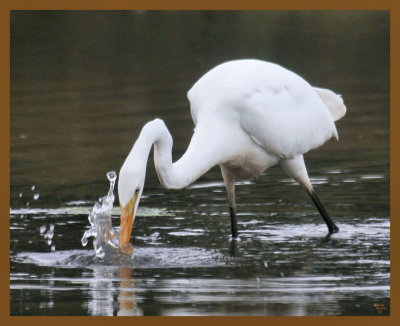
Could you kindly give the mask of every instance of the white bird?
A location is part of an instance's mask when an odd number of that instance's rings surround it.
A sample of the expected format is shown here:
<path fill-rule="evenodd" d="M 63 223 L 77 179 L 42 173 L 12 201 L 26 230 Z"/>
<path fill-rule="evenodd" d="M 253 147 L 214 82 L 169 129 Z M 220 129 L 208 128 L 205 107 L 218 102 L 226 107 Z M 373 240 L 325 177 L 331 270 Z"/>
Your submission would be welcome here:
<path fill-rule="evenodd" d="M 154 144 L 154 161 L 159 180 L 163 186 L 169 189 L 181 189 L 191 184 L 215 165 L 220 166 L 227 192 L 230 210 L 232 238 L 238 238 L 235 197 L 235 181 L 239 179 L 254 179 L 267 169 L 279 163 L 289 176 L 298 181 L 307 191 L 327 225 L 330 234 L 338 232 L 338 228 L 330 218 L 313 190 L 303 158 L 303 154 L 323 144 L 332 137 L 338 139 L 338 135 L 334 122 L 345 115 L 346 108 L 341 97 L 330 90 L 313 87 L 298 75 L 276 64 L 252 59 L 227 62 L 219 65 L 208 72 L 197 81 L 187 94 L 195 127 L 193 136 L 186 151 L 178 161 L 172 162 L 172 153 L 173 140 L 163 121 L 159 119 L 152 120 L 145 125 L 121 168 L 118 189 L 121 210 L 120 233 L 120 246 L 122 251 L 131 252 L 133 248 L 129 243 L 135 215 L 143 189 L 149 152 Z"/>

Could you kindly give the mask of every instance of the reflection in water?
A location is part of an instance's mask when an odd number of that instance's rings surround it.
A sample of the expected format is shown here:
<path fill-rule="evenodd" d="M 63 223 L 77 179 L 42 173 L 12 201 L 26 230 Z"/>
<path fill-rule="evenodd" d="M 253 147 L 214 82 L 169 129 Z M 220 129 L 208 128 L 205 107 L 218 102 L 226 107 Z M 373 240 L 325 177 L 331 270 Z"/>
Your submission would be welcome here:
<path fill-rule="evenodd" d="M 133 275 L 133 269 L 126 267 L 122 267 L 119 269 L 120 273 L 120 283 L 118 300 L 119 304 L 119 309 L 117 315 L 120 316 L 138 316 L 143 315 L 143 311 L 140 308 L 137 302 L 134 289 L 135 287 Z"/>
<path fill-rule="evenodd" d="M 93 269 L 93 273 L 89 281 L 90 289 L 88 293 L 89 299 L 87 304 L 90 315 L 95 316 L 114 316 L 117 308 L 117 316 L 138 316 L 143 315 L 143 312 L 138 305 L 135 293 L 135 287 L 132 268 L 126 267 L 120 267 L 119 271 L 113 268 L 109 268 L 98 266 Z"/>
<path fill-rule="evenodd" d="M 237 242 L 240 241 L 240 237 L 239 239 L 232 239 L 230 245 L 229 251 L 229 255 L 232 257 L 237 257 L 238 253 Z"/>
<path fill-rule="evenodd" d="M 88 308 L 90 315 L 95 316 L 114 316 L 114 301 L 113 274 L 111 269 L 105 269 L 100 267 L 93 270 L 93 276 L 90 282 L 90 289 L 88 292 L 90 299 L 88 303 Z"/>

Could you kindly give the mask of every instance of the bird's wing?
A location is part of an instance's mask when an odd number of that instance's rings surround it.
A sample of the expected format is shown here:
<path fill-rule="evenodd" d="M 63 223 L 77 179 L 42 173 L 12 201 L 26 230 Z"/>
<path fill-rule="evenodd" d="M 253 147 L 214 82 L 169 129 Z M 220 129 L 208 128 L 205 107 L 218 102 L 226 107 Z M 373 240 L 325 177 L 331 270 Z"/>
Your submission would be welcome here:
<path fill-rule="evenodd" d="M 269 87 L 264 88 L 260 87 L 255 89 L 244 98 L 238 105 L 237 109 L 240 116 L 240 124 L 244 131 L 246 131 L 253 140 L 260 145 L 268 152 L 272 154 L 278 155 L 282 158 L 289 158 L 298 154 L 302 154 L 312 149 L 320 146 L 332 137 L 337 138 L 337 133 L 333 118 L 325 105 L 312 87 L 304 87 L 304 85 L 291 84 L 281 84 L 273 88 Z"/>

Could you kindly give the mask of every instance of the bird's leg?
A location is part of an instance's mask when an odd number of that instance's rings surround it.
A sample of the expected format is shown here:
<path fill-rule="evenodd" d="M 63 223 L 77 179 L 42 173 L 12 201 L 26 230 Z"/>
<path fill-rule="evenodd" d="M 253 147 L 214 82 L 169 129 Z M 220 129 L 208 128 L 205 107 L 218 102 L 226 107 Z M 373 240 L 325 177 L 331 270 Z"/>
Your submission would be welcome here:
<path fill-rule="evenodd" d="M 233 240 L 238 238 L 238 232 L 236 214 L 235 188 L 235 184 L 234 179 L 230 173 L 221 165 L 221 169 L 223 177 L 227 192 L 229 204 L 230 211 L 231 227 L 231 232 Z"/>
<path fill-rule="evenodd" d="M 237 220 L 236 217 L 236 210 L 235 206 L 230 205 L 230 209 L 231 225 L 232 238 L 235 239 L 239 238 L 238 237 Z"/>
<path fill-rule="evenodd" d="M 309 179 L 307 171 L 305 166 L 304 159 L 302 155 L 298 155 L 291 159 L 286 159 L 281 161 L 281 165 L 287 173 L 297 181 L 304 187 L 311 198 L 314 204 L 317 208 L 320 214 L 324 220 L 328 228 L 329 234 L 331 234 L 339 232 L 339 229 L 328 215 L 321 202 L 317 196 L 313 188 Z"/>
<path fill-rule="evenodd" d="M 332 220 L 327 213 L 318 197 L 313 189 L 314 188 L 308 189 L 306 187 L 307 192 L 311 198 L 313 202 L 317 208 L 320 214 L 324 220 L 328 228 L 329 232 L 329 234 L 331 234 L 339 232 L 339 229 Z"/>
<path fill-rule="evenodd" d="M 231 184 L 230 182 L 228 186 L 226 183 L 226 186 L 228 197 L 230 211 L 231 227 L 231 232 L 233 240 L 238 238 L 238 232 L 236 214 L 235 190 L 235 184 L 233 181 Z"/>

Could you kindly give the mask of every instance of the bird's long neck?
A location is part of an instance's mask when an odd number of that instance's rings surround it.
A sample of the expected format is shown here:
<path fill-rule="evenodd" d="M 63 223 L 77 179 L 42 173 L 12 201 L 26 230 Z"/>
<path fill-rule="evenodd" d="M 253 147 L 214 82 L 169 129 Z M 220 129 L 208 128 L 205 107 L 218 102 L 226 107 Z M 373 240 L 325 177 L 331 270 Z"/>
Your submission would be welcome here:
<path fill-rule="evenodd" d="M 197 180 L 203 174 L 209 170 L 215 164 L 214 160 L 204 160 L 203 157 L 204 146 L 200 144 L 199 138 L 195 133 L 185 154 L 175 163 L 172 162 L 172 150 L 173 142 L 172 137 L 163 121 L 159 119 L 155 119 L 145 125 L 132 151 L 137 151 L 146 156 L 145 163 L 146 164 L 151 147 L 154 143 L 154 157 L 155 167 L 161 184 L 165 187 L 171 189 L 179 189 L 183 188 Z"/>

